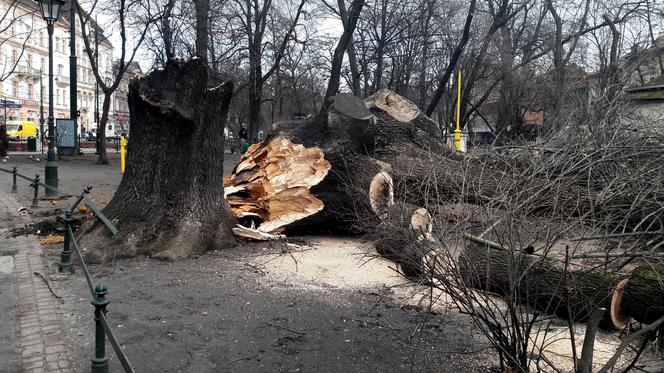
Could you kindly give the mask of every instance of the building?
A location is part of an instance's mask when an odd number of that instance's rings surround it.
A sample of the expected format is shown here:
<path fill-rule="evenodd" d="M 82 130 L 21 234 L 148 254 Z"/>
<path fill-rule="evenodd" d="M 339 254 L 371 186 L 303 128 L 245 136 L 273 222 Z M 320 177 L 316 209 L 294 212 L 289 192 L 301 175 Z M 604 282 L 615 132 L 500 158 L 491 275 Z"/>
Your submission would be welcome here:
<path fill-rule="evenodd" d="M 0 30 L 7 30 L 0 33 L 0 96 L 20 104 L 21 108 L 7 109 L 8 120 L 25 120 L 38 122 L 40 117 L 40 104 L 43 99 L 45 121 L 48 116 L 48 33 L 37 4 L 31 0 L 0 0 L 0 17 L 5 16 L 4 21 L 0 23 Z M 70 0 L 67 0 L 61 11 L 60 17 L 54 28 L 53 41 L 53 71 L 54 79 L 53 96 L 54 118 L 70 118 L 69 19 Z M 77 75 L 77 87 L 78 109 L 80 113 L 79 124 L 82 129 L 88 130 L 95 127 L 95 93 L 96 81 L 83 42 L 79 21 L 77 17 L 76 33 Z M 107 38 L 100 36 L 98 45 L 100 74 L 106 79 L 112 79 L 113 46 Z M 103 94 L 99 94 L 99 107 L 101 108 Z M 94 46 L 96 41 L 92 40 L 90 45 Z"/>
<path fill-rule="evenodd" d="M 128 96 L 128 88 L 130 80 L 134 78 L 144 76 L 140 65 L 134 61 L 128 65 L 120 83 L 115 93 L 113 109 L 113 114 L 109 116 L 109 123 L 116 135 L 129 132 L 130 124 L 129 117 Z M 117 74 L 119 61 L 115 61 L 113 67 L 114 74 Z"/>

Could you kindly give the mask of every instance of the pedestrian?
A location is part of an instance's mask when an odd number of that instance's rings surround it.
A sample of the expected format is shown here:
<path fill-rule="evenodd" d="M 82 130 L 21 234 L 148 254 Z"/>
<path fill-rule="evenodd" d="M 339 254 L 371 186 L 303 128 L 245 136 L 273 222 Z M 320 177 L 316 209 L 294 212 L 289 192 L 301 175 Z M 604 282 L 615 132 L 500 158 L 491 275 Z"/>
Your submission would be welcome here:
<path fill-rule="evenodd" d="M 243 124 L 239 130 L 238 135 L 242 143 L 247 142 L 248 142 L 248 133 L 244 125 Z"/>

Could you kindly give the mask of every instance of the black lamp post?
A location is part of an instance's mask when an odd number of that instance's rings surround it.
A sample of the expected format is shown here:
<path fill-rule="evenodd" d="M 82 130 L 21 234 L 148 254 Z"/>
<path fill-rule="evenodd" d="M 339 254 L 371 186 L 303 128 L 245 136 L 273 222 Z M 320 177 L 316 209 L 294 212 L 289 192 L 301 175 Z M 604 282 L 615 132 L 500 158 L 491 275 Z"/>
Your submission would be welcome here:
<path fill-rule="evenodd" d="M 56 162 L 54 149 L 55 137 L 53 103 L 53 39 L 54 25 L 59 18 L 61 7 L 65 4 L 65 0 L 34 0 L 39 4 L 43 19 L 47 24 L 49 52 L 49 103 L 48 126 L 48 145 L 47 160 L 45 168 L 45 184 L 53 188 L 45 188 L 45 194 L 48 198 L 57 196 L 57 192 L 54 188 L 58 188 L 58 167 Z"/>

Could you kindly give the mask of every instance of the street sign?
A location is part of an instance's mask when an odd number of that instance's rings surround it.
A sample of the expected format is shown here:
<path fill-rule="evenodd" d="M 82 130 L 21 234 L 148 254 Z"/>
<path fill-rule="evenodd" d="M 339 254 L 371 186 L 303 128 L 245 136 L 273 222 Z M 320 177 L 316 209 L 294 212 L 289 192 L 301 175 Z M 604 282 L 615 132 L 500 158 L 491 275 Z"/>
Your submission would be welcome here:
<path fill-rule="evenodd" d="M 2 99 L 0 99 L 0 108 L 8 108 L 15 109 L 20 108 L 23 106 L 21 104 L 14 101 Z"/>

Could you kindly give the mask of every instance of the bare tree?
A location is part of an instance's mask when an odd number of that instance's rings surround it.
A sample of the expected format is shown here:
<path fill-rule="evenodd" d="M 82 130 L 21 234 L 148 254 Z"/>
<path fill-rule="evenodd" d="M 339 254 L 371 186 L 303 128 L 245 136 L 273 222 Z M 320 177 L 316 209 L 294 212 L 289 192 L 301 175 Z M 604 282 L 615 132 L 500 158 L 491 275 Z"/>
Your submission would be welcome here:
<path fill-rule="evenodd" d="M 0 43 L 0 65 L 2 69 L 0 71 L 0 83 L 8 79 L 17 69 L 26 49 L 27 43 L 35 30 L 35 17 L 39 16 L 36 9 L 30 12 L 25 13 L 18 9 L 19 0 L 12 0 L 5 9 L 0 10 Z M 6 131 L 6 122 L 7 118 L 3 115 L 0 124 L 0 156 L 6 156 L 7 152 L 8 142 Z M 24 68 L 33 69 L 29 64 Z M 4 101 L 2 105 L 8 105 Z"/>
<path fill-rule="evenodd" d="M 117 61 L 117 69 L 113 71 L 112 76 L 107 76 L 101 70 L 91 44 L 98 41 L 94 38 L 95 33 L 99 34 L 101 26 L 92 19 L 92 15 L 97 9 L 97 0 L 94 0 L 89 6 L 88 10 L 84 9 L 81 3 L 77 1 L 77 8 L 86 52 L 96 81 L 103 93 L 102 113 L 97 128 L 98 140 L 101 144 L 97 164 L 108 164 L 105 146 L 105 128 L 108 121 L 112 95 L 117 90 L 128 67 L 134 61 L 137 52 L 140 48 L 150 27 L 161 18 L 157 15 L 150 14 L 150 2 L 121 0 L 110 9 L 117 16 L 117 25 L 120 36 L 120 55 Z M 138 28 L 137 37 L 132 41 L 128 40 L 128 29 L 130 25 Z M 133 18 L 137 15 L 141 15 L 142 17 Z"/>
<path fill-rule="evenodd" d="M 331 71 L 325 95 L 325 100 L 320 111 L 320 115 L 325 116 L 327 115 L 327 111 L 331 102 L 331 98 L 338 92 L 341 78 L 341 67 L 344 55 L 356 26 L 362 9 L 364 5 L 364 0 L 353 0 L 349 8 L 347 21 L 343 23 L 344 27 L 344 31 L 340 37 L 334 52 L 334 54 L 331 65 Z"/>
<path fill-rule="evenodd" d="M 264 52 L 266 47 L 264 39 L 266 30 L 269 24 L 269 18 L 273 8 L 272 0 L 236 0 L 239 18 L 244 30 L 249 54 L 249 75 L 247 84 L 248 94 L 248 133 L 250 142 L 256 141 L 258 132 L 263 98 L 263 87 L 268 79 L 278 70 L 286 48 L 289 42 L 294 39 L 296 29 L 305 4 L 307 0 L 301 0 L 291 19 L 286 23 L 286 31 L 283 35 L 279 44 L 273 46 L 274 52 L 272 62 L 265 73 L 263 68 Z M 276 29 L 271 32 L 278 32 Z"/>

